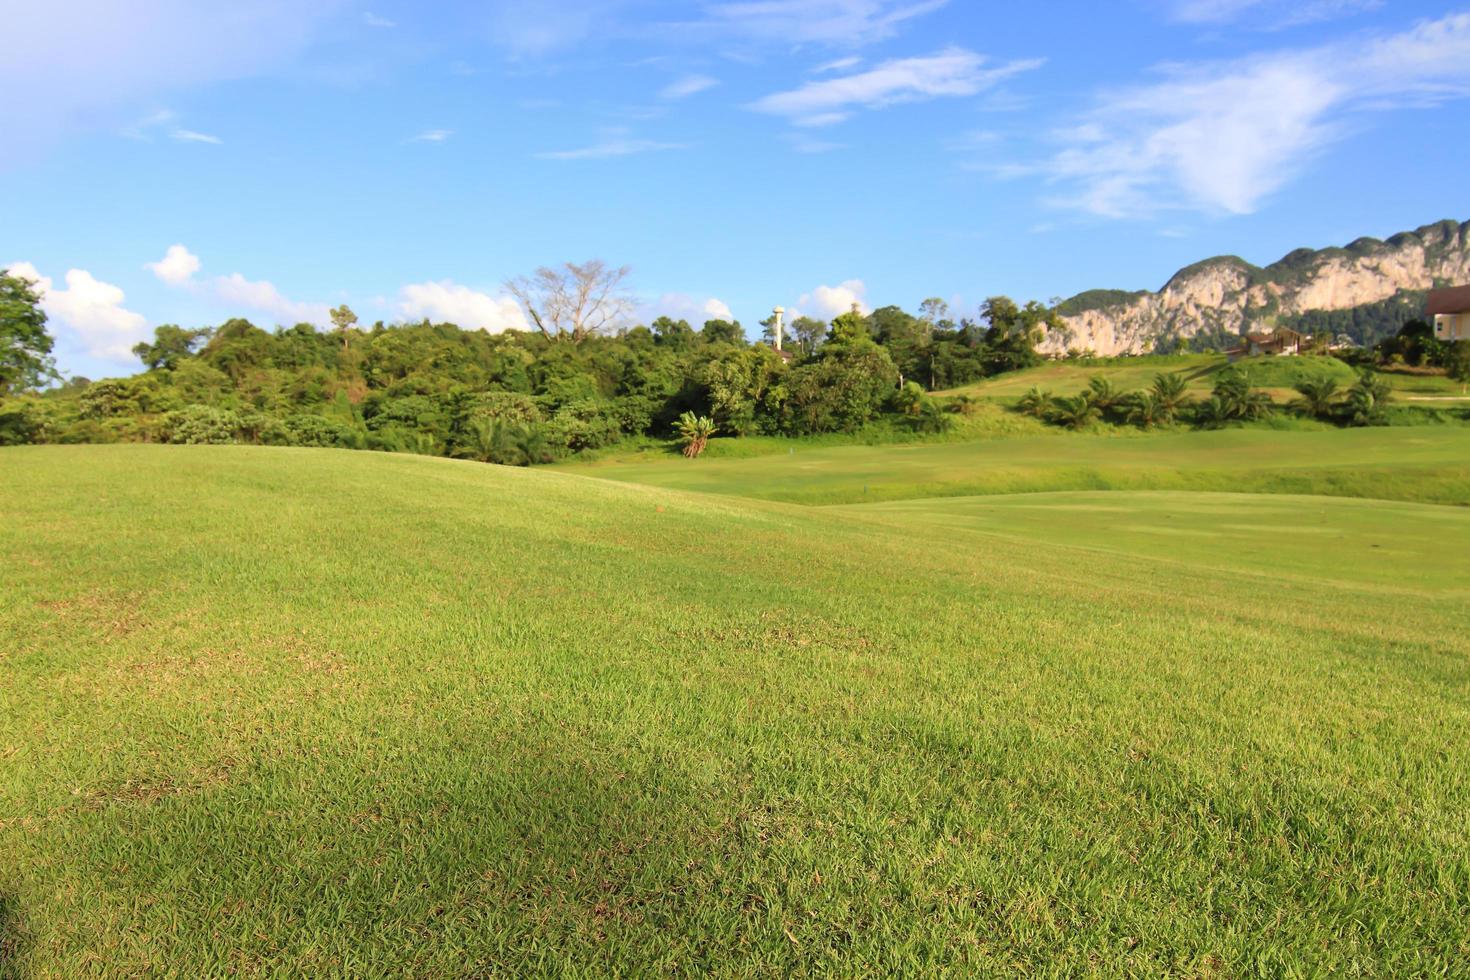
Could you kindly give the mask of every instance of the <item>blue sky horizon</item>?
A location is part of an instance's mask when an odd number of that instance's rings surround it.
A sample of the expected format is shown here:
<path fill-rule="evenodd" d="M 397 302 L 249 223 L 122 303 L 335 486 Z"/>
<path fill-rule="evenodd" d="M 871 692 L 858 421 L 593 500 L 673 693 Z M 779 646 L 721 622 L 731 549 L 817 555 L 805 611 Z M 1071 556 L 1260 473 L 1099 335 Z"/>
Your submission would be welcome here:
<path fill-rule="evenodd" d="M 826 319 L 851 305 L 908 307 L 937 295 L 967 315 L 988 295 L 1047 300 L 1091 288 L 1156 289 L 1180 266 L 1220 253 L 1267 265 L 1298 246 L 1323 247 L 1470 216 L 1464 179 L 1470 90 L 1470 6 L 1379 0 L 1136 0 L 992 7 L 962 0 L 580 0 L 415 4 L 392 0 L 243 0 L 220 6 L 180 0 L 0 2 L 12 41 L 0 74 L 7 87 L 0 263 L 40 283 L 64 372 L 100 377 L 139 369 L 128 350 L 161 322 L 200 327 L 243 315 L 264 326 L 325 321 L 327 307 L 348 302 L 364 322 L 432 319 L 495 330 L 524 326 L 502 283 L 542 265 L 594 257 L 631 266 L 642 317 L 739 318 L 750 333 L 775 304 Z"/>

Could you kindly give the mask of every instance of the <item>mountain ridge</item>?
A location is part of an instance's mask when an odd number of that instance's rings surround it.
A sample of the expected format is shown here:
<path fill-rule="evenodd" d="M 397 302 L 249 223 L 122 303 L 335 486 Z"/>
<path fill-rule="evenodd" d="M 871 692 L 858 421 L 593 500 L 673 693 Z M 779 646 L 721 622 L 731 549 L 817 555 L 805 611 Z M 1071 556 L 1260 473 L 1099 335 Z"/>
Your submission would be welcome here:
<path fill-rule="evenodd" d="M 1379 304 L 1400 296 L 1415 302 L 1417 294 L 1439 286 L 1470 282 L 1470 223 L 1446 219 L 1383 240 L 1364 236 L 1344 246 L 1296 249 L 1267 266 L 1257 266 L 1236 255 L 1213 256 L 1182 268 L 1157 292 L 1098 289 L 1078 293 L 1058 306 L 1067 329 L 1049 336 L 1043 348 L 1055 352 L 1075 348 L 1106 356 L 1224 343 L 1249 329 L 1313 311 L 1339 311 Z"/>

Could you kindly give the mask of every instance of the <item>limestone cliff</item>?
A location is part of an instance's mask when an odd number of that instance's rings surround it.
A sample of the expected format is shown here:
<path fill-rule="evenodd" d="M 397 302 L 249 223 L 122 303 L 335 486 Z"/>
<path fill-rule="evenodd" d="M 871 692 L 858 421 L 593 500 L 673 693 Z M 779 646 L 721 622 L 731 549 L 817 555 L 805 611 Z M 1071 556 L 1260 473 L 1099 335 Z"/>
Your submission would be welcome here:
<path fill-rule="evenodd" d="M 1296 250 L 1274 264 L 1261 269 L 1233 256 L 1210 259 L 1181 270 L 1158 292 L 1091 291 L 1069 299 L 1060 306 L 1071 336 L 1050 336 L 1043 349 L 1087 348 L 1101 355 L 1150 352 L 1192 338 L 1223 338 L 1271 324 L 1280 318 L 1316 310 L 1344 310 L 1381 302 L 1399 295 L 1445 285 L 1470 283 L 1470 224 L 1444 221 L 1382 241 L 1364 237 L 1343 248 Z"/>

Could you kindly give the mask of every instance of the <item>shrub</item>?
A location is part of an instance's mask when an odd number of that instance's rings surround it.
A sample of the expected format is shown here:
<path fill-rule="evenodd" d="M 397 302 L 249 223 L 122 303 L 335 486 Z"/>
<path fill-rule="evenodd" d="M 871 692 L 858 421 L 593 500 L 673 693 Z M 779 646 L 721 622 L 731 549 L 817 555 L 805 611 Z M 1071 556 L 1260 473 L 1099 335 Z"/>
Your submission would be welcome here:
<path fill-rule="evenodd" d="M 685 412 L 679 419 L 676 426 L 684 457 L 691 459 L 697 458 L 704 452 L 709 440 L 717 430 L 713 421 L 708 417 L 695 416 L 692 412 Z"/>
<path fill-rule="evenodd" d="M 1038 418 L 1044 418 L 1048 416 L 1055 398 L 1050 391 L 1034 386 L 1018 399 L 1017 408 L 1019 412 Z"/>
<path fill-rule="evenodd" d="M 239 433 L 243 423 L 240 416 L 233 411 L 201 405 L 193 405 L 179 411 L 169 413 L 164 419 L 163 436 L 167 442 L 179 444 L 227 444 L 239 441 Z"/>

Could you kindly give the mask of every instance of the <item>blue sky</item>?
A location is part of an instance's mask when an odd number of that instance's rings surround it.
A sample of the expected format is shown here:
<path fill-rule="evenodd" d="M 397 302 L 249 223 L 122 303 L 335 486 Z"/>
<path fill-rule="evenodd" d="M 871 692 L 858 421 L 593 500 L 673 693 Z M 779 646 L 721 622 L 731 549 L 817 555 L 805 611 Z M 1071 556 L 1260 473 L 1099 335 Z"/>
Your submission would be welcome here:
<path fill-rule="evenodd" d="M 54 1 L 0 0 L 0 19 L 11 36 L 0 72 L 7 148 L 0 165 L 0 261 L 40 281 L 64 370 L 94 377 L 136 369 L 126 350 L 160 322 L 205 326 L 241 314 L 263 325 L 323 319 L 326 306 L 349 302 L 364 321 L 437 318 L 495 330 L 521 323 L 500 284 L 539 265 L 595 257 L 630 266 L 646 317 L 665 311 L 697 321 L 728 310 L 750 328 L 776 304 L 826 318 L 853 303 L 910 307 L 935 294 L 967 313 L 989 294 L 1048 299 L 1095 287 L 1156 288 L 1180 265 L 1225 252 L 1265 264 L 1299 245 L 1323 246 L 1469 215 L 1470 6 L 1366 0 L 1136 0 L 1007 4 L 952 0 L 560 0 L 426 5 L 398 0 Z"/>

